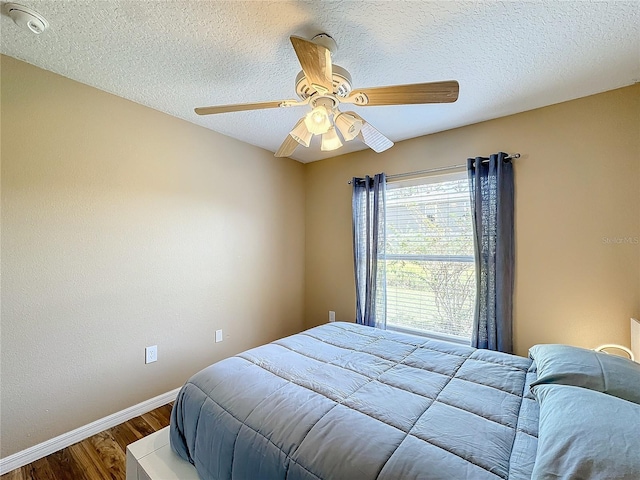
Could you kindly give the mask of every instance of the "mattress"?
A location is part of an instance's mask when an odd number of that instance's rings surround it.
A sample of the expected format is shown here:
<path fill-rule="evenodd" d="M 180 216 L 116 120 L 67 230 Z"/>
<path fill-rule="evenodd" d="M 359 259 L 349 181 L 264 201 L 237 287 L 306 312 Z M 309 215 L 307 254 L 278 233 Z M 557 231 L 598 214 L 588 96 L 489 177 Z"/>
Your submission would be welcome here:
<path fill-rule="evenodd" d="M 242 353 L 207 367 L 187 381 L 178 395 L 172 413 L 170 432 L 171 447 L 183 458 L 194 465 L 202 479 L 380 479 L 530 479 L 536 455 L 539 409 L 528 385 L 536 379 L 535 363 L 530 359 L 336 321 Z"/>

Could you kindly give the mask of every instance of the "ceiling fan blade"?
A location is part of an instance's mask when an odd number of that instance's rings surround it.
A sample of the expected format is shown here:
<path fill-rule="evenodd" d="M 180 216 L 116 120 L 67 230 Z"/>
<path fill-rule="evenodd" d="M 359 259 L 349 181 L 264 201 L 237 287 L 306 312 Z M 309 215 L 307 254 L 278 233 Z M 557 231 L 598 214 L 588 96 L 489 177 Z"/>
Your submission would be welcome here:
<path fill-rule="evenodd" d="M 369 123 L 356 113 L 352 111 L 344 112 L 353 116 L 362 121 L 362 126 L 360 132 L 357 136 L 364 144 L 368 146 L 377 153 L 380 153 L 392 147 L 394 143 L 382 134 Z"/>
<path fill-rule="evenodd" d="M 326 47 L 314 43 L 300 37 L 291 36 L 290 39 L 304 73 L 312 87 L 319 86 L 320 90 L 325 89 L 329 93 L 333 93 L 333 81 L 331 57 L 331 53 Z"/>
<path fill-rule="evenodd" d="M 444 81 L 442 82 L 437 82 L 401 85 L 360 89 L 356 89 L 345 99 L 340 101 L 343 103 L 352 103 L 361 106 L 371 106 L 436 103 L 451 103 L 457 101 L 459 90 L 459 85 L 457 81 Z"/>
<path fill-rule="evenodd" d="M 289 133 L 274 156 L 277 157 L 289 157 L 295 150 L 299 144 Z M 305 120 L 301 119 L 293 129 Z"/>
<path fill-rule="evenodd" d="M 250 103 L 205 107 L 195 108 L 195 113 L 199 115 L 206 115 L 222 113 L 252 110 L 275 108 L 281 107 L 285 101 L 276 101 L 272 102 Z"/>
<path fill-rule="evenodd" d="M 362 128 L 358 136 L 359 139 L 377 153 L 380 153 L 392 147 L 395 144 L 376 129 L 368 123 L 365 123 Z"/>

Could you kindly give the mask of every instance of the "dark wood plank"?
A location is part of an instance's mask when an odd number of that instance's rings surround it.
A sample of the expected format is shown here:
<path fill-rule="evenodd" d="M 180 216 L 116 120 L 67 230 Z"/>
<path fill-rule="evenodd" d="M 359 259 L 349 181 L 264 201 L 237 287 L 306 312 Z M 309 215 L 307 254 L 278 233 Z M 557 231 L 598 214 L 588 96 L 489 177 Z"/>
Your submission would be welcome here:
<path fill-rule="evenodd" d="M 132 428 L 144 437 L 154 432 L 158 430 L 156 430 L 144 420 L 142 416 L 140 416 L 132 419 L 127 422 L 131 428 Z"/>
<path fill-rule="evenodd" d="M 163 406 L 162 406 L 157 409 L 150 412 L 160 416 L 162 416 L 166 421 L 166 425 L 168 426 L 170 422 L 171 414 L 173 406 L 172 404 L 168 404 Z"/>
<path fill-rule="evenodd" d="M 0 480 L 125 480 L 126 474 L 126 446 L 148 435 L 169 425 L 173 402 L 91 437 L 30 464 L 1 476 Z"/>
<path fill-rule="evenodd" d="M 70 447 L 72 454 L 82 469 L 86 470 L 88 475 L 91 480 L 114 480 L 114 478 L 102 462 L 100 456 L 88 439 L 87 439 Z"/>
<path fill-rule="evenodd" d="M 138 432 L 131 427 L 128 422 L 124 423 L 110 429 L 110 432 L 122 450 L 126 453 L 126 446 L 144 437 Z"/>
<path fill-rule="evenodd" d="M 92 446 L 100 458 L 100 462 L 114 479 L 120 479 L 124 480 L 126 476 L 125 461 L 126 463 L 125 452 L 120 447 L 115 439 L 108 431 L 104 431 L 89 438 L 85 441 Z"/>
<path fill-rule="evenodd" d="M 25 467 L 21 468 L 19 468 L 11 471 L 7 473 L 4 475 L 0 476 L 0 480 L 25 480 L 28 478 L 25 476 L 24 469 Z"/>
<path fill-rule="evenodd" d="M 83 470 L 71 454 L 69 448 L 65 448 L 46 457 L 50 467 L 54 474 L 55 478 L 59 479 L 82 480 L 91 480 L 86 477 L 84 468 Z"/>
<path fill-rule="evenodd" d="M 161 406 L 160 408 L 154 410 L 144 415 L 143 418 L 147 419 L 147 417 L 153 417 L 157 421 L 159 426 L 158 430 L 165 427 L 169 425 L 170 421 L 170 417 L 171 411 L 170 409 L 164 411 Z"/>
<path fill-rule="evenodd" d="M 47 461 L 47 456 L 30 464 L 26 468 L 26 478 L 29 480 L 57 480 Z"/>
<path fill-rule="evenodd" d="M 166 426 L 154 416 L 150 413 L 142 414 L 142 418 L 152 427 L 154 431 L 158 431 Z"/>

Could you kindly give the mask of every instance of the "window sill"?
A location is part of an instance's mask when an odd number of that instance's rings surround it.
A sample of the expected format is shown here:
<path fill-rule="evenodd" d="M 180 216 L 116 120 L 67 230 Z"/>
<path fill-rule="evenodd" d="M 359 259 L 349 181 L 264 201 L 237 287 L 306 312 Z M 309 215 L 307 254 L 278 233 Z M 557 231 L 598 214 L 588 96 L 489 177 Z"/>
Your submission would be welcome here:
<path fill-rule="evenodd" d="M 468 346 L 470 345 L 470 338 L 468 338 L 436 332 L 425 331 L 392 325 L 391 326 L 387 325 L 387 330 L 423 337 Z"/>

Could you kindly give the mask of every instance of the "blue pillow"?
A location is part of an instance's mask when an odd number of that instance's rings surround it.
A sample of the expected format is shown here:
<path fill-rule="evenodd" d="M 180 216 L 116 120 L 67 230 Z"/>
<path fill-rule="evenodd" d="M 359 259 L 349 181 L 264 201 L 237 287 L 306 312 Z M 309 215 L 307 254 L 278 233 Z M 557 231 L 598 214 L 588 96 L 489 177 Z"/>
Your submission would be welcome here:
<path fill-rule="evenodd" d="M 538 447 L 531 479 L 595 479 L 636 480 L 640 479 L 640 405 L 592 390 L 565 385 L 546 384 L 534 387 L 533 391 L 540 405 Z"/>
<path fill-rule="evenodd" d="M 549 384 L 557 384 L 577 386 L 601 392 L 640 404 L 640 364 L 624 358 L 595 351 L 566 345 L 551 344 L 533 346 L 529 351 L 529 356 L 534 359 L 537 367 L 537 379 L 531 384 L 532 390 L 536 385 Z"/>

